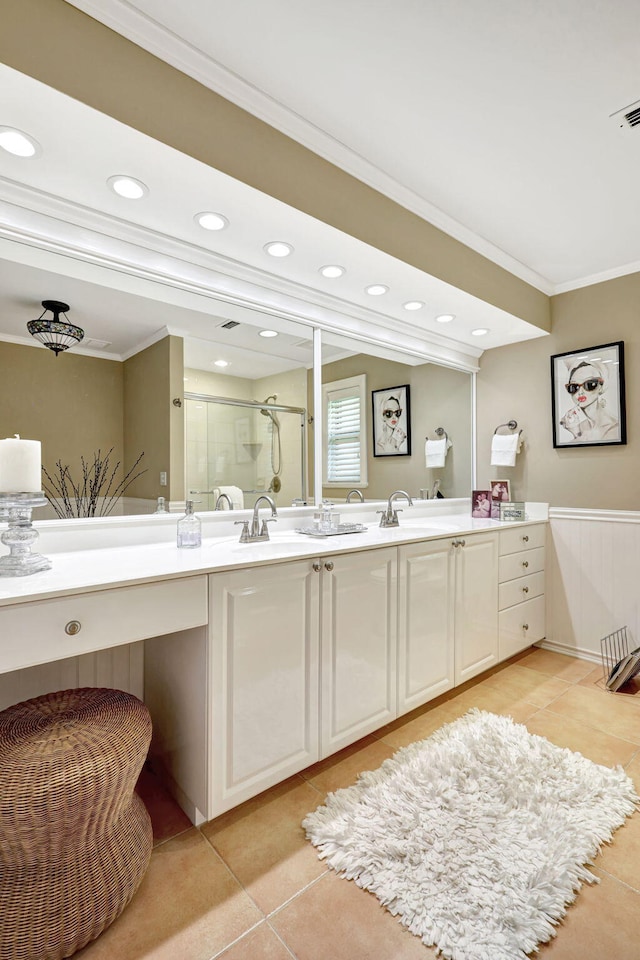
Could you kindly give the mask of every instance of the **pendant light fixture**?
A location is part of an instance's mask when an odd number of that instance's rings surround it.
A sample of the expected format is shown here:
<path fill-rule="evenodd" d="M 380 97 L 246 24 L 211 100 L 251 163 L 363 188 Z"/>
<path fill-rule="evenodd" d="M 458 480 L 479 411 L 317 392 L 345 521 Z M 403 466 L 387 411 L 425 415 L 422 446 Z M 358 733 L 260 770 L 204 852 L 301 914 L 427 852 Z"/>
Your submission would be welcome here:
<path fill-rule="evenodd" d="M 42 304 L 44 310 L 40 317 L 27 323 L 28 332 L 57 355 L 82 341 L 84 337 L 84 330 L 68 322 L 66 314 L 70 308 L 67 304 L 56 300 L 43 300 Z M 61 313 L 65 314 L 65 322 L 59 319 Z M 44 316 L 49 312 L 54 316 L 50 319 Z"/>

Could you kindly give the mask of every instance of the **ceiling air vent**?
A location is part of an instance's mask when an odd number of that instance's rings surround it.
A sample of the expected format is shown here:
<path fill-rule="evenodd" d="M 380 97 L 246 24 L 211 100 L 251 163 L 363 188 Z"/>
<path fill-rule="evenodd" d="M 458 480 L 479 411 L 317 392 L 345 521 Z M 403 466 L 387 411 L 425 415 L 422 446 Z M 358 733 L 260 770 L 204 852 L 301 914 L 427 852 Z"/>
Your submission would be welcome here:
<path fill-rule="evenodd" d="M 81 344 L 83 348 L 98 349 L 105 349 L 113 344 L 111 342 L 90 338 L 85 337 Z"/>
<path fill-rule="evenodd" d="M 228 320 L 221 325 L 222 328 L 227 329 L 232 329 L 239 325 L 239 321 Z"/>
<path fill-rule="evenodd" d="M 640 101 L 637 101 L 614 113 L 610 117 L 615 123 L 618 128 L 624 131 L 629 131 L 638 128 L 640 131 Z"/>

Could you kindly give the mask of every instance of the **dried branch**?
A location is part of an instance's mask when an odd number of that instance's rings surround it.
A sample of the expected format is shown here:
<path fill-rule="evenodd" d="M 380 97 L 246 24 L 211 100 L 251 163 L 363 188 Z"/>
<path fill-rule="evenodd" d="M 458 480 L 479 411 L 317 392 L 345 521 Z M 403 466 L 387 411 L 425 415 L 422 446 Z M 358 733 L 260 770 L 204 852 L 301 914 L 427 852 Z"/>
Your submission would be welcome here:
<path fill-rule="evenodd" d="M 134 473 L 145 452 L 140 454 L 133 465 L 120 482 L 114 485 L 121 461 L 111 468 L 110 459 L 113 447 L 103 456 L 100 449 L 93 454 L 93 463 L 81 456 L 81 479 L 75 482 L 71 474 L 69 465 L 63 465 L 60 460 L 56 461 L 56 471 L 51 475 L 43 465 L 42 471 L 47 482 L 43 482 L 44 492 L 56 513 L 61 519 L 80 517 L 106 516 L 110 514 L 118 501 L 134 481 L 144 473 L 146 469 Z"/>

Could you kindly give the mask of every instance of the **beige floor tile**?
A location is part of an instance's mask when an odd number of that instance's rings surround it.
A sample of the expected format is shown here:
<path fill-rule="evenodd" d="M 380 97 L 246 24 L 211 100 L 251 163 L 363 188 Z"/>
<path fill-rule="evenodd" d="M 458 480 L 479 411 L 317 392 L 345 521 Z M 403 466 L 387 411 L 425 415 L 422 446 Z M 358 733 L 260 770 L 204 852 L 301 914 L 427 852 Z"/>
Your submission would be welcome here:
<path fill-rule="evenodd" d="M 629 818 L 621 828 L 616 831 L 611 843 L 603 846 L 597 860 L 597 867 L 627 884 L 640 893 L 640 874 L 638 868 L 640 861 L 640 811 Z M 640 915 L 640 900 L 639 902 L 639 917 Z"/>
<path fill-rule="evenodd" d="M 572 683 L 578 682 L 586 676 L 593 670 L 594 664 L 591 662 L 556 653 L 551 651 L 538 648 L 534 648 L 519 661 L 519 665 L 532 669 L 550 676 L 556 677 Z"/>
<path fill-rule="evenodd" d="M 306 840 L 300 821 L 322 801 L 322 795 L 308 783 L 298 777 L 294 777 L 201 827 L 203 833 L 262 911 L 267 915 L 328 869 L 317 857 L 316 849 Z"/>
<path fill-rule="evenodd" d="M 219 956 L 216 960 L 292 960 L 292 955 L 287 948 L 266 921 L 248 934 Z"/>
<path fill-rule="evenodd" d="M 450 704 L 456 708 L 461 715 L 473 707 L 500 715 L 510 716 L 517 722 L 522 722 L 535 713 L 539 707 L 525 699 L 513 690 L 504 689 L 499 685 L 492 685 L 482 682 L 475 687 L 466 690 L 451 700 Z"/>
<path fill-rule="evenodd" d="M 208 960 L 262 920 L 263 916 L 198 830 L 193 828 L 155 847 L 148 871 L 135 897 L 120 917 L 99 938 L 75 956 L 80 960 L 182 960 Z"/>
<path fill-rule="evenodd" d="M 613 878 L 601 873 L 597 868 L 591 870 L 602 879 L 599 884 L 583 886 L 559 927 L 556 938 L 541 947 L 536 955 L 537 960 L 640 960 L 640 946 L 636 920 L 640 913 L 640 895 Z"/>
<path fill-rule="evenodd" d="M 425 947 L 419 939 L 408 932 L 379 902 L 375 897 L 354 884 L 330 872 L 271 918 L 270 922 L 298 960 L 435 960 L 435 950 Z"/>
<path fill-rule="evenodd" d="M 153 829 L 154 844 L 162 842 L 191 827 L 191 821 L 155 775 L 145 766 L 142 771 L 136 787 L 136 791 L 142 799 L 150 815 Z"/>
<path fill-rule="evenodd" d="M 592 689 L 579 685 L 573 685 L 564 694 L 547 707 L 550 711 L 562 716 L 568 716 L 619 738 L 640 744 L 640 705 L 637 701 L 619 695 Z"/>
<path fill-rule="evenodd" d="M 503 670 L 488 677 L 482 682 L 481 686 L 497 689 L 502 693 L 511 696 L 516 700 L 525 700 L 534 704 L 539 707 L 545 707 L 559 696 L 566 692 L 570 685 L 567 681 L 554 677 L 550 677 L 535 670 L 522 666 L 522 661 L 516 664 L 509 665 Z"/>
<path fill-rule="evenodd" d="M 596 667 L 584 678 L 578 682 L 580 685 L 596 689 L 602 692 L 608 692 L 606 686 L 602 667 Z M 616 696 L 620 698 L 636 698 L 640 697 L 640 682 L 636 677 L 629 681 L 618 691 L 616 691 Z"/>
<path fill-rule="evenodd" d="M 393 755 L 394 750 L 384 742 L 374 738 L 367 738 L 354 745 L 304 770 L 301 775 L 304 779 L 309 781 L 317 790 L 324 794 L 352 785 L 356 781 L 359 774 L 364 771 L 377 769 L 385 759 Z"/>
<path fill-rule="evenodd" d="M 637 752 L 633 758 L 629 763 L 625 765 L 625 771 L 632 779 L 636 788 L 636 791 L 640 797 L 640 752 Z"/>
<path fill-rule="evenodd" d="M 626 765 L 637 752 L 636 745 L 588 726 L 567 716 L 559 716 L 547 710 L 541 710 L 525 722 L 530 733 L 544 737 L 553 743 L 579 753 L 596 763 L 608 766 Z"/>
<path fill-rule="evenodd" d="M 423 740 L 446 723 L 450 722 L 465 713 L 468 708 L 464 705 L 455 706 L 450 702 L 445 702 L 431 709 L 425 709 L 424 714 L 414 715 L 404 723 L 398 723 L 392 728 L 388 728 L 381 734 L 383 742 L 396 750 L 413 742 Z"/>

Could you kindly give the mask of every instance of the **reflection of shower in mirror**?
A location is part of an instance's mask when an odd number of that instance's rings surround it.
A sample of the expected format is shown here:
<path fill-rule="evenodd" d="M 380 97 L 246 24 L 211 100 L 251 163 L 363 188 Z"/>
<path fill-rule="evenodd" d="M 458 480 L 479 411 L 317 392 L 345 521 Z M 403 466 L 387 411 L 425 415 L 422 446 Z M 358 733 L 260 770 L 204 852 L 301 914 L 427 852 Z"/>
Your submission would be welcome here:
<path fill-rule="evenodd" d="M 303 406 L 295 407 L 278 401 L 279 390 L 264 399 L 248 400 L 192 394 L 185 394 L 186 460 L 186 488 L 209 492 L 229 487 L 235 487 L 236 502 L 241 500 L 245 509 L 251 507 L 258 496 L 268 493 L 276 497 L 280 504 L 288 505 L 296 498 L 306 498 L 306 411 Z M 199 511 L 214 509 L 215 496 L 203 497 Z"/>
<path fill-rule="evenodd" d="M 262 407 L 259 412 L 271 420 L 270 428 L 271 432 L 271 452 L 270 456 L 271 468 L 273 476 L 269 488 L 269 492 L 279 492 L 281 488 L 281 483 L 280 476 L 282 469 L 281 442 L 280 431 L 280 423 L 275 411 L 271 410 L 266 407 Z M 263 403 L 268 404 L 272 401 L 274 404 L 277 400 L 277 393 L 267 397 Z"/>

